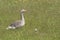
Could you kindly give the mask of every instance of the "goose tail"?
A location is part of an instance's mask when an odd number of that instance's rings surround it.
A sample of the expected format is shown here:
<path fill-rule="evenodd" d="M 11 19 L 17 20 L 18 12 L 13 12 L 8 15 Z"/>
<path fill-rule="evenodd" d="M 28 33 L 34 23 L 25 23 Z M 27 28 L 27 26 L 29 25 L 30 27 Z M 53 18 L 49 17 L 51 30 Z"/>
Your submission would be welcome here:
<path fill-rule="evenodd" d="M 9 29 L 15 29 L 15 27 L 8 26 L 6 29 L 8 30 Z"/>

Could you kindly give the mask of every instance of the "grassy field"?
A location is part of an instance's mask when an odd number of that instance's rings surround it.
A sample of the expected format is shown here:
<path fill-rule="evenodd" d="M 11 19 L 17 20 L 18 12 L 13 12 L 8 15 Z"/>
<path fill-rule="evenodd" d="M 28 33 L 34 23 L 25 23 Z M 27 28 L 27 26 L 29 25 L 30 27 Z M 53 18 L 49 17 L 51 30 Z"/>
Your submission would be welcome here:
<path fill-rule="evenodd" d="M 60 40 L 60 0 L 0 0 L 0 40 Z M 26 23 L 24 27 L 13 30 L 6 30 L 7 26 L 13 22 L 17 20 L 20 20 L 20 11 L 23 7 L 25 9 L 28 11 L 24 14 Z M 36 33 L 34 30 L 36 27 L 38 30 Z"/>

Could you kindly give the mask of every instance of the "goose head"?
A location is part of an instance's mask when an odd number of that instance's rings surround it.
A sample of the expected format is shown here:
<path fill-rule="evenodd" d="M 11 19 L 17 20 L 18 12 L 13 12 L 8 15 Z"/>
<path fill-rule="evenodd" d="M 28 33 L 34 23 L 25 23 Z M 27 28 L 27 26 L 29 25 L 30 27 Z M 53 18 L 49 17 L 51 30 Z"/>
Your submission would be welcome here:
<path fill-rule="evenodd" d="M 22 9 L 21 12 L 22 13 L 26 12 L 26 10 L 24 9 Z"/>

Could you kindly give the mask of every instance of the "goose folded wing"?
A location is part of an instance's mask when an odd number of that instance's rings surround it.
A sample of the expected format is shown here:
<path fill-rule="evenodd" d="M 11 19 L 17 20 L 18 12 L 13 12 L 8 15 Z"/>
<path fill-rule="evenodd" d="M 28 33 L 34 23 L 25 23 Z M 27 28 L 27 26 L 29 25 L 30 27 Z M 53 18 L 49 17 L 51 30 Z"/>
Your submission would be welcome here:
<path fill-rule="evenodd" d="M 9 26 L 16 27 L 20 26 L 21 22 L 19 21 L 17 21 L 13 23 Z"/>

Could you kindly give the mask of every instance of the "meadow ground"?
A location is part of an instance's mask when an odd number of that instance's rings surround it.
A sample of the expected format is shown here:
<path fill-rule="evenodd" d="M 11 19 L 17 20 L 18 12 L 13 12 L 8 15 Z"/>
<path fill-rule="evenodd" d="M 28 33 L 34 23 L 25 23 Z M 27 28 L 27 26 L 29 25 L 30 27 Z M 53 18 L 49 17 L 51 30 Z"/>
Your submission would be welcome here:
<path fill-rule="evenodd" d="M 0 0 L 0 40 L 60 40 L 60 0 L 22 0 L 24 1 L 20 0 Z M 17 20 L 20 20 L 20 11 L 23 7 L 25 9 L 28 11 L 24 14 L 26 23 L 24 27 L 13 30 L 6 30 L 7 26 L 13 22 Z M 36 33 L 34 30 L 36 27 L 38 30 Z"/>

